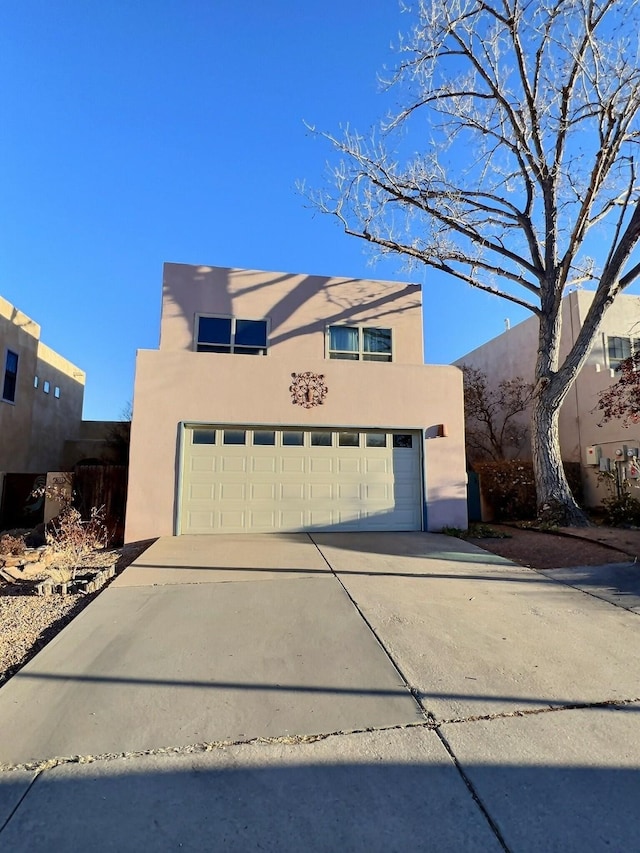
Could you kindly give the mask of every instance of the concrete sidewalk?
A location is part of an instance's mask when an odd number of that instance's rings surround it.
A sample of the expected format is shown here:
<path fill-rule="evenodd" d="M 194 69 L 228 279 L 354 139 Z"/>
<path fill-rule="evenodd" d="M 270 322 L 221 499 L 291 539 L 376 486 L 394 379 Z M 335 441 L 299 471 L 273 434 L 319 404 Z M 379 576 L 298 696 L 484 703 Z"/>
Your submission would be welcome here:
<path fill-rule="evenodd" d="M 456 540 L 430 534 L 303 534 L 287 536 L 199 537 L 160 540 L 0 691 L 0 846 L 16 851 L 115 850 L 356 850 L 517 851 L 635 849 L 640 831 L 640 620 L 638 615 Z"/>

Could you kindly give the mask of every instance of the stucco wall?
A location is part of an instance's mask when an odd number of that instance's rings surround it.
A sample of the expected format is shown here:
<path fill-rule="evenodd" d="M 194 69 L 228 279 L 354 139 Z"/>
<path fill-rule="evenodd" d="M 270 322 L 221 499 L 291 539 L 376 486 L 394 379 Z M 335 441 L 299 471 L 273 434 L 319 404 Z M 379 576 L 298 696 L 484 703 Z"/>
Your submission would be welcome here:
<path fill-rule="evenodd" d="M 231 315 L 245 319 L 270 319 L 269 356 L 323 359 L 325 355 L 325 330 L 328 325 L 371 322 L 380 327 L 393 329 L 394 363 L 423 364 L 421 291 L 418 285 L 380 281 L 351 279 L 167 263 L 164 267 L 163 298 L 160 345 L 162 351 L 176 350 L 193 351 L 194 320 L 196 313 Z"/>
<path fill-rule="evenodd" d="M 28 466 L 32 421 L 33 391 L 33 378 L 36 367 L 38 340 L 40 332 L 40 326 L 0 296 L 0 383 L 4 382 L 4 375 L 7 349 L 17 353 L 19 358 L 15 403 L 0 400 L 0 469 L 8 473 L 32 470 Z"/>
<path fill-rule="evenodd" d="M 466 527 L 466 497 L 461 373 L 458 368 L 320 360 L 304 358 L 264 358 L 205 353 L 140 351 L 137 357 L 126 530 L 126 541 L 173 533 L 178 470 L 177 457 L 180 421 L 189 421 L 254 425 L 408 428 L 428 429 L 431 436 L 425 440 L 426 484 L 429 530 L 441 529 L 443 525 Z M 324 374 L 329 391 L 324 405 L 309 409 L 292 405 L 290 394 L 291 372 L 305 370 Z M 447 424 L 448 437 L 435 438 L 436 424 Z"/>
<path fill-rule="evenodd" d="M 604 456 L 615 457 L 615 449 L 624 445 L 640 447 L 640 425 L 625 429 L 616 421 L 601 425 L 601 414 L 598 408 L 599 393 L 616 381 L 616 375 L 609 369 L 606 344 L 607 336 L 640 337 L 640 297 L 623 294 L 613 304 L 604 315 L 601 326 L 585 363 L 561 408 L 559 429 L 563 460 L 582 462 L 586 506 L 597 506 L 607 493 L 603 486 L 598 487 L 598 468 L 585 465 L 585 448 L 592 445 L 600 446 Z M 537 348 L 537 319 L 532 317 L 457 360 L 455 364 L 467 363 L 484 370 L 496 385 L 501 379 L 519 375 L 532 382 Z M 593 293 L 588 291 L 575 291 L 564 298 L 562 316 L 561 361 L 575 340 L 593 299 Z"/>
<path fill-rule="evenodd" d="M 48 471 L 61 469 L 63 462 L 65 440 L 76 437 L 80 431 L 85 383 L 85 373 L 40 341 L 38 352 L 36 371 L 38 378 L 38 388 L 33 390 L 33 410 L 28 471 Z M 44 393 L 45 382 L 49 383 L 49 393 Z M 59 397 L 55 396 L 55 389 L 59 387 Z"/>
<path fill-rule="evenodd" d="M 40 326 L 0 297 L 0 382 L 4 377 L 6 350 L 10 349 L 19 355 L 15 404 L 0 400 L 0 469 L 8 473 L 25 473 L 58 470 L 62 463 L 64 440 L 76 436 L 81 421 L 85 379 L 85 373 L 40 341 Z M 44 393 L 44 381 L 49 381 L 49 394 Z M 61 389 L 59 398 L 55 397 L 55 387 Z M 34 387 L 34 378 L 38 376 L 38 387 Z"/>
<path fill-rule="evenodd" d="M 598 505 L 607 494 L 606 487 L 598 485 L 598 468 L 584 465 L 584 450 L 587 446 L 594 445 L 601 447 L 603 456 L 616 459 L 615 450 L 626 446 L 640 447 L 640 424 L 625 429 L 618 420 L 601 425 L 601 413 L 598 407 L 600 392 L 615 383 L 618 375 L 609 369 L 606 342 L 608 336 L 640 338 L 640 297 L 623 294 L 617 299 L 604 315 L 602 324 L 587 361 L 576 381 L 576 395 L 578 403 L 579 427 L 578 437 L 580 453 L 579 457 L 583 463 L 586 503 L 590 506 Z M 576 293 L 581 321 L 585 317 L 593 297 L 589 292 Z M 561 440 L 566 440 L 566 436 L 561 436 Z"/>

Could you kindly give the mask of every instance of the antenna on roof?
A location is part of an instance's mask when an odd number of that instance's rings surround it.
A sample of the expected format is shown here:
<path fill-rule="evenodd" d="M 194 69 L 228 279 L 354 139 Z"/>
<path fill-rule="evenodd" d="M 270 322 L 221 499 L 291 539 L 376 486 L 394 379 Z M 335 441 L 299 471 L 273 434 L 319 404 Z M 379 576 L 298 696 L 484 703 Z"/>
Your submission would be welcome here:
<path fill-rule="evenodd" d="M 509 318 L 505 318 L 504 321 L 505 327 L 505 331 L 509 330 L 510 328 L 510 320 Z"/>

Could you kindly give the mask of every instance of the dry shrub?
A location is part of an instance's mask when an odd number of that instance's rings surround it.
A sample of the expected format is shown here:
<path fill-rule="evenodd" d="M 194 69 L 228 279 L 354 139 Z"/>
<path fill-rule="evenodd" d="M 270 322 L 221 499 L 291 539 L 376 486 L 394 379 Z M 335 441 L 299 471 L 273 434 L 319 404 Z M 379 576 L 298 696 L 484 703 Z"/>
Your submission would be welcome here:
<path fill-rule="evenodd" d="M 105 548 L 108 542 L 108 533 L 104 522 L 105 518 L 104 508 L 92 508 L 90 518 L 84 522 L 79 511 L 68 502 L 57 517 L 51 522 L 47 531 L 47 542 L 53 554 L 53 559 L 49 572 L 56 581 L 63 583 L 74 580 L 83 560 L 96 550 Z"/>
<path fill-rule="evenodd" d="M 473 468 L 480 478 L 481 493 L 490 506 L 496 520 L 512 521 L 517 520 L 535 519 L 537 514 L 537 503 L 533 467 L 531 461 L 513 460 L 505 460 L 498 462 L 486 462 L 474 464 Z M 565 472 L 576 501 L 580 504 L 582 500 L 582 485 L 580 463 L 564 462 Z"/>
<path fill-rule="evenodd" d="M 25 543 L 23 538 L 9 534 L 0 535 L 0 555 L 15 555 L 17 556 L 23 554 L 25 550 Z"/>

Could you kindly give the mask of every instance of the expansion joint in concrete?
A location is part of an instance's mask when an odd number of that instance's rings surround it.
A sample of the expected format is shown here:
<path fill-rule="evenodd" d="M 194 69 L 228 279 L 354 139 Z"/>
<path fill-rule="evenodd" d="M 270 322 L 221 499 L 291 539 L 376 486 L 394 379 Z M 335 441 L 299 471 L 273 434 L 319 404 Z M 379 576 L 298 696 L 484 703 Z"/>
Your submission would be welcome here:
<path fill-rule="evenodd" d="M 435 730 L 436 734 L 450 758 L 469 793 L 486 820 L 497 841 L 506 853 L 511 853 L 503 836 L 468 776 L 459 762 L 453 750 L 446 737 L 438 726 Z"/>
<path fill-rule="evenodd" d="M 381 649 L 384 653 L 392 666 L 397 672 L 405 687 L 411 694 L 426 722 L 432 722 L 432 717 L 423 704 L 419 692 L 411 686 L 408 679 L 385 645 L 381 638 L 371 623 L 360 608 L 357 602 L 351 594 L 338 574 L 333 568 L 321 549 L 310 534 L 306 534 L 317 550 L 322 559 L 326 564 L 330 572 L 340 585 L 358 614 L 376 640 Z"/>
<path fill-rule="evenodd" d="M 30 792 L 40 773 L 36 773 L 24 792 L 16 804 L 0 827 L 0 834 L 2 833 L 18 810 Z"/>

